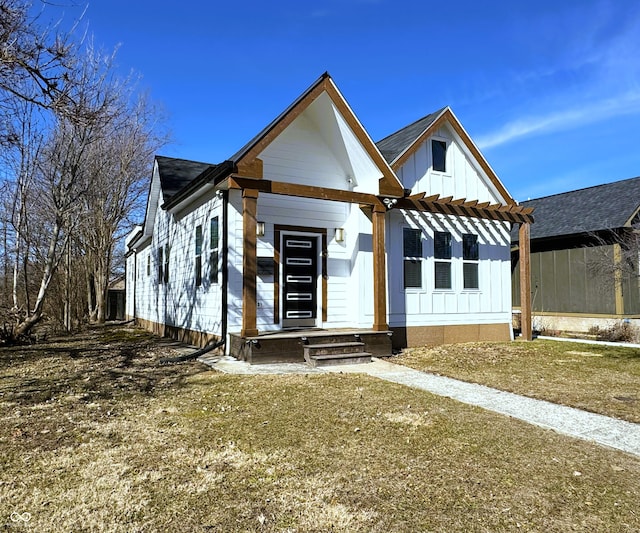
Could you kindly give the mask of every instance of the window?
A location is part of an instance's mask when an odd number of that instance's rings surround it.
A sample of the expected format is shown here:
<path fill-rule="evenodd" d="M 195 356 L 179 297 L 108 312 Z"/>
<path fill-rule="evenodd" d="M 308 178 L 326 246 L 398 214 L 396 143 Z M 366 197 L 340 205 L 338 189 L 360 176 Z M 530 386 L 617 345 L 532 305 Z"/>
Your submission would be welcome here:
<path fill-rule="evenodd" d="M 195 231 L 195 286 L 201 286 L 202 282 L 202 225 L 197 225 Z"/>
<path fill-rule="evenodd" d="M 422 288 L 422 256 L 421 233 L 421 229 L 403 228 L 403 244 L 404 266 L 404 288 Z"/>
<path fill-rule="evenodd" d="M 168 245 L 165 245 L 164 262 L 164 282 L 165 284 L 169 282 L 169 268 L 170 250 Z"/>
<path fill-rule="evenodd" d="M 163 247 L 159 247 L 158 252 L 158 284 L 162 284 L 164 277 L 164 272 L 163 268 L 164 266 L 163 251 Z"/>
<path fill-rule="evenodd" d="M 446 153 L 447 143 L 444 141 L 432 139 L 431 143 L 432 151 L 432 167 L 433 171 L 442 172 L 446 172 Z"/>
<path fill-rule="evenodd" d="M 463 234 L 463 285 L 465 289 L 479 289 L 479 283 L 478 268 L 479 262 L 479 254 L 478 239 L 477 235 L 471 234 Z"/>
<path fill-rule="evenodd" d="M 146 272 L 147 276 L 150 276 L 151 270 L 151 254 L 150 252 L 147 256 Z"/>
<path fill-rule="evenodd" d="M 435 270 L 434 274 L 435 284 L 435 289 L 452 289 L 451 268 L 451 259 L 452 255 L 451 236 L 450 232 L 435 232 L 434 239 L 434 246 Z"/>
<path fill-rule="evenodd" d="M 209 281 L 212 283 L 218 283 L 219 259 L 218 245 L 219 247 L 218 217 L 213 217 L 210 222 L 210 244 L 209 267 Z"/>

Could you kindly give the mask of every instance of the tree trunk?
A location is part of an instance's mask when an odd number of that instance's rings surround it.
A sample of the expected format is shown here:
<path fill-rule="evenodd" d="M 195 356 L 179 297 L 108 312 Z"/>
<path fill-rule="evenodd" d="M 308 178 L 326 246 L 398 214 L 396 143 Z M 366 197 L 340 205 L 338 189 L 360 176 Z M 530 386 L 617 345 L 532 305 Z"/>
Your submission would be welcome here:
<path fill-rule="evenodd" d="M 94 274 L 89 263 L 86 267 L 87 271 L 86 280 L 87 300 L 88 316 L 89 322 L 95 322 L 97 319 L 96 301 L 94 288 L 95 286 L 94 278 Z"/>
<path fill-rule="evenodd" d="M 36 302 L 32 313 L 15 328 L 14 335 L 15 338 L 28 334 L 31 330 L 42 318 L 44 302 L 52 279 L 58 265 L 58 261 L 56 257 L 56 248 L 61 230 L 61 226 L 60 221 L 56 220 L 50 239 L 45 266 Z"/>
<path fill-rule="evenodd" d="M 104 323 L 106 319 L 106 296 L 108 287 L 109 277 L 108 257 L 101 256 L 97 257 L 96 266 L 94 273 L 94 280 L 96 303 L 96 307 L 97 315 L 96 319 L 98 323 Z"/>

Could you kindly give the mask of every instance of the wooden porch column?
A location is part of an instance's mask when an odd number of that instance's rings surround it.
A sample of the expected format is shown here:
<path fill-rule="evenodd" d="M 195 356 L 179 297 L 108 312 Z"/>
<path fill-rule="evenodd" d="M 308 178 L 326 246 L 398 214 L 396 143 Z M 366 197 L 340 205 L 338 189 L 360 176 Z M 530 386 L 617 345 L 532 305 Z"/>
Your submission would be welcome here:
<path fill-rule="evenodd" d="M 250 189 L 243 189 L 243 287 L 242 294 L 243 304 L 241 336 L 258 336 L 257 321 L 257 258 L 256 249 L 257 245 L 256 224 L 258 191 Z"/>
<path fill-rule="evenodd" d="M 385 219 L 386 211 L 384 207 L 380 206 L 374 206 L 372 216 L 373 261 L 373 283 L 374 317 L 373 330 L 378 331 L 385 331 L 389 329 L 386 318 L 386 273 L 385 250 Z"/>
<path fill-rule="evenodd" d="M 531 277 L 530 256 L 530 223 L 521 223 L 519 229 L 519 250 L 520 272 L 520 292 L 521 314 L 521 334 L 523 339 L 527 341 L 532 340 Z"/>

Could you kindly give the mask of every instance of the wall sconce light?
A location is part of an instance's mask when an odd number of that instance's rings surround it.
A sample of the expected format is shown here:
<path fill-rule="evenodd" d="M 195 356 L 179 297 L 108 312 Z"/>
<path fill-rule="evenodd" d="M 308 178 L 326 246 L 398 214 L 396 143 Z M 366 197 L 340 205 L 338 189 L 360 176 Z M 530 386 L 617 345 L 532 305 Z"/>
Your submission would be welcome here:
<path fill-rule="evenodd" d="M 335 231 L 335 238 L 336 242 L 340 243 L 344 242 L 344 228 L 336 228 Z"/>
<path fill-rule="evenodd" d="M 265 234 L 265 223 L 261 221 L 258 221 L 256 224 L 256 233 L 258 237 L 263 237 Z"/>

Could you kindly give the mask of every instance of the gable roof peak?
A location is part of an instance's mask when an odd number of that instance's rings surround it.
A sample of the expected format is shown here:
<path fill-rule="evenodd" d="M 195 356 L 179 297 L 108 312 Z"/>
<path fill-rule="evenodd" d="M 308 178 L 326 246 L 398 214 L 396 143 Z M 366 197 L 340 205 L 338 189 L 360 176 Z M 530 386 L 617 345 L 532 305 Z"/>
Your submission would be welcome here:
<path fill-rule="evenodd" d="M 376 145 L 387 161 L 391 164 L 397 160 L 400 156 L 410 148 L 435 121 L 447 111 L 452 111 L 448 105 L 436 111 L 425 116 L 402 128 L 378 141 Z"/>

